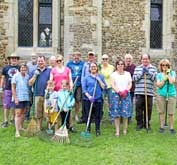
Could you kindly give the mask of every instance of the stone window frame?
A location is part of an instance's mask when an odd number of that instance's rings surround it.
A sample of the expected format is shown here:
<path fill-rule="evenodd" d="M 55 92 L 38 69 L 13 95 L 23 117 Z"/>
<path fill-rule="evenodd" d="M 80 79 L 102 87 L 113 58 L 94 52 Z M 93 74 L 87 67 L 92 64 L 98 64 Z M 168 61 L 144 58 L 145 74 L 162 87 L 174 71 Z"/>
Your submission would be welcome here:
<path fill-rule="evenodd" d="M 52 47 L 39 47 L 38 44 L 38 11 L 39 7 L 38 4 L 38 0 L 33 0 L 33 46 L 31 47 L 19 47 L 18 44 L 18 5 L 18 1 L 12 2 L 14 3 L 13 5 L 14 7 L 12 13 L 13 13 L 14 21 L 12 24 L 12 25 L 14 28 L 13 34 L 14 38 L 11 42 L 11 45 L 15 45 L 14 48 L 18 55 L 29 56 L 30 53 L 34 52 L 45 53 L 47 57 L 48 56 L 57 52 L 57 50 L 61 49 L 60 46 L 61 32 L 60 34 L 61 28 L 60 24 L 61 12 L 61 2 L 57 0 L 53 0 L 52 3 L 52 26 Z"/>
<path fill-rule="evenodd" d="M 146 52 L 153 56 L 161 55 L 162 56 L 170 56 L 172 52 L 172 43 L 174 39 L 174 37 L 171 30 L 172 24 L 173 10 L 173 0 L 163 1 L 163 12 L 162 33 L 162 47 L 161 49 L 157 48 L 159 49 L 150 48 L 150 14 L 151 2 L 148 0 L 146 1 L 145 12 L 145 20 L 143 26 L 143 28 L 145 32 L 145 36 L 146 44 L 142 51 L 145 52 Z"/>

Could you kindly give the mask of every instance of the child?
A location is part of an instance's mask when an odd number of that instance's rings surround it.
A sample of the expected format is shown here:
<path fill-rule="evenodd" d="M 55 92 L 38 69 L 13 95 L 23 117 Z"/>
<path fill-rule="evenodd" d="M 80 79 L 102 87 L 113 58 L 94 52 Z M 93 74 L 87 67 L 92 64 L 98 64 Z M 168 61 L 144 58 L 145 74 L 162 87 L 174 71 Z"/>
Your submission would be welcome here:
<path fill-rule="evenodd" d="M 61 119 L 61 125 L 66 124 L 67 129 L 70 129 L 70 125 L 69 121 L 70 117 L 70 111 L 71 111 L 75 104 L 75 100 L 72 94 L 69 90 L 69 82 L 66 80 L 62 80 L 61 84 L 61 88 L 58 92 L 58 106 L 61 112 L 60 111 Z M 65 119 L 66 118 L 66 123 L 64 123 Z M 66 114 L 67 115 L 67 119 L 66 116 Z"/>
<path fill-rule="evenodd" d="M 51 126 L 53 123 L 54 121 L 55 127 L 55 132 L 57 129 L 57 117 L 56 119 L 58 111 L 57 104 L 57 93 L 58 92 L 54 91 L 54 82 L 51 80 L 50 79 L 47 83 L 47 87 L 45 91 L 45 101 L 44 103 L 45 115 L 48 122 L 48 130 L 51 130 Z"/>

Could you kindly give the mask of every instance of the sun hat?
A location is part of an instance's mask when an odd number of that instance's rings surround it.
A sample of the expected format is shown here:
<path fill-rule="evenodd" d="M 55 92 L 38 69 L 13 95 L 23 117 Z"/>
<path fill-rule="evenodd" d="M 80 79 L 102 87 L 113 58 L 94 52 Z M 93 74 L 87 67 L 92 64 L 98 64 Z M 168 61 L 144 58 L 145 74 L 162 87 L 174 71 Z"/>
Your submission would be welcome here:
<path fill-rule="evenodd" d="M 103 54 L 102 56 L 102 60 L 104 58 L 108 59 L 108 55 L 107 54 Z"/>
<path fill-rule="evenodd" d="M 18 59 L 20 59 L 20 56 L 18 56 L 14 53 L 11 54 L 11 55 L 6 58 L 9 59 L 16 57 Z"/>

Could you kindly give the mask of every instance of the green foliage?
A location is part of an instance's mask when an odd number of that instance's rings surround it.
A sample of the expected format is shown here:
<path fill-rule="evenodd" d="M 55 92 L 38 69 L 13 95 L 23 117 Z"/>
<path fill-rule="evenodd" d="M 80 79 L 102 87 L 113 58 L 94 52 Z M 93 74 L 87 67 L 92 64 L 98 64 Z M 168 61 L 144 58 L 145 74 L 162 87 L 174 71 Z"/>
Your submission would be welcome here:
<path fill-rule="evenodd" d="M 176 155 L 177 151 L 177 139 L 176 135 L 170 135 L 167 127 L 165 133 L 161 135 L 158 131 L 159 127 L 158 119 L 158 115 L 155 109 L 154 109 L 151 122 L 152 127 L 152 131 L 147 132 L 146 130 L 138 131 L 135 130 L 136 123 L 134 119 L 132 123 L 128 126 L 128 133 L 126 136 L 121 133 L 121 136 L 118 138 L 114 137 L 114 125 L 110 123 L 107 116 L 107 112 L 104 113 L 104 118 L 101 125 L 101 136 L 96 138 L 94 128 L 94 124 L 92 124 L 91 136 L 88 141 L 80 137 L 80 133 L 85 130 L 85 125 L 81 124 L 74 124 L 78 131 L 78 133 L 73 134 L 69 133 L 71 144 L 61 144 L 52 142 L 49 140 L 42 140 L 40 136 L 30 137 L 25 137 L 15 138 L 15 129 L 12 125 L 5 129 L 0 128 L 0 164 L 5 165 L 73 165 L 87 165 L 85 164 L 94 165 L 140 165 L 177 165 L 177 159 Z M 0 114 L 2 122 L 2 110 Z M 27 123 L 24 124 L 27 126 Z"/>

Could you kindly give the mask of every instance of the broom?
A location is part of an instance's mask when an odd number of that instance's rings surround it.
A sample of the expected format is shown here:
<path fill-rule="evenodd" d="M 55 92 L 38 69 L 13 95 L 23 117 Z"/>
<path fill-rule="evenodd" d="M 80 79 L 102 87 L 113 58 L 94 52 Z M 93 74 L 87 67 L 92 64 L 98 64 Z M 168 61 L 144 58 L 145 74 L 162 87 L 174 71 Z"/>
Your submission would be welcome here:
<path fill-rule="evenodd" d="M 29 124 L 28 125 L 26 132 L 26 135 L 29 136 L 34 136 L 38 131 L 39 133 L 39 130 L 37 126 L 36 119 L 35 121 L 34 116 L 35 102 L 36 88 L 36 83 L 35 81 L 34 93 L 33 97 L 32 112 L 32 119 L 31 119 Z"/>
<path fill-rule="evenodd" d="M 56 131 L 54 137 L 53 135 L 52 140 L 63 144 L 64 143 L 70 143 L 69 136 L 68 135 L 68 131 L 66 127 L 66 123 L 69 112 L 69 109 L 66 114 L 64 122 L 62 126 Z"/>

